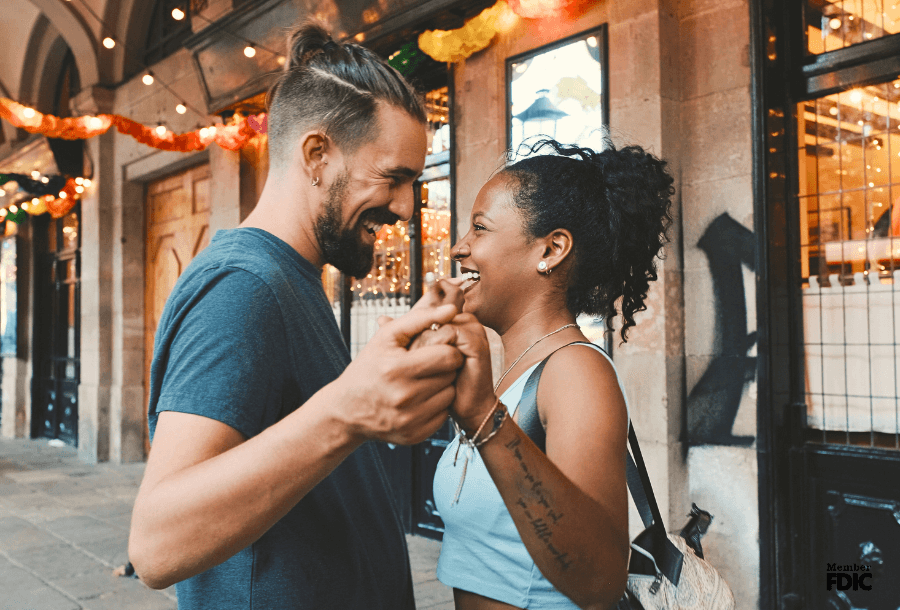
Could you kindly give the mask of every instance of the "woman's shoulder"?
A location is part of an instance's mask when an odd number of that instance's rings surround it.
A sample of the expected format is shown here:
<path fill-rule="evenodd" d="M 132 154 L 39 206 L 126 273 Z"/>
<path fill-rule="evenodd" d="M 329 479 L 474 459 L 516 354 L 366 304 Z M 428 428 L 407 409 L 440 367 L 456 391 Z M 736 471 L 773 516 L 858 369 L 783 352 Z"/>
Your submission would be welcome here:
<path fill-rule="evenodd" d="M 615 367 L 607 356 L 594 346 L 583 344 L 571 344 L 555 352 L 545 365 L 538 388 L 538 402 L 541 418 L 545 424 L 553 418 L 555 412 L 562 410 L 571 415 L 575 412 L 586 411 L 591 414 L 600 415 L 602 411 L 608 411 L 605 415 L 617 418 L 615 411 L 621 411 L 627 423 L 627 410 L 626 403 Z M 621 429 L 627 429 L 624 422 Z"/>

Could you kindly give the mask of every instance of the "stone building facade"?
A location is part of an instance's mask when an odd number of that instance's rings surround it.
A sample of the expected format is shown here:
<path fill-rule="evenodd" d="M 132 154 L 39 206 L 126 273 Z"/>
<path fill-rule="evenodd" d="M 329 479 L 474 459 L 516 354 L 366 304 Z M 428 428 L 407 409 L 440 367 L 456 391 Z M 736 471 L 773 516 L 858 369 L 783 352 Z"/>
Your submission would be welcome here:
<path fill-rule="evenodd" d="M 511 20 L 487 48 L 450 66 L 434 67 L 424 89 L 441 92 L 435 139 L 430 180 L 447 180 L 448 242 L 466 232 L 475 194 L 498 166 L 517 124 L 510 109 L 512 69 L 569 40 L 602 40 L 602 105 L 612 139 L 619 145 L 638 144 L 667 160 L 676 184 L 675 224 L 647 305 L 627 343 L 612 345 L 662 512 L 671 528 L 681 525 L 693 501 L 716 516 L 703 547 L 731 584 L 740 608 L 800 607 L 822 576 L 795 541 L 803 532 L 791 483 L 812 481 L 816 476 L 778 463 L 802 443 L 787 416 L 809 389 L 781 392 L 780 371 L 807 368 L 802 342 L 788 341 L 803 289 L 825 290 L 806 273 L 785 290 L 791 252 L 791 179 L 797 147 L 784 144 L 797 117 L 796 103 L 814 96 L 780 84 L 857 65 L 840 53 L 857 53 L 852 44 L 796 55 L 797 40 L 834 39 L 825 29 L 854 20 L 853 12 L 832 13 L 830 3 L 790 2 L 791 10 L 769 0 L 590 0 L 569 16 Z M 369 1 L 191 0 L 187 30 L 172 35 L 157 17 L 182 2 L 7 0 L 16 7 L 0 27 L 0 94 L 49 113 L 59 103 L 61 70 L 74 62 L 78 78 L 67 107 L 72 114 L 116 113 L 181 132 L 260 110 L 266 71 L 276 69 L 285 27 L 300 17 L 316 16 L 340 34 L 390 56 L 426 29 L 453 29 L 494 2 L 486 0 Z M 213 146 L 200 153 L 161 152 L 113 131 L 84 143 L 92 184 L 79 205 L 77 447 L 85 462 L 145 460 L 145 411 L 148 338 L 153 332 L 153 312 L 183 257 L 176 249 L 165 250 L 178 264 L 159 262 L 168 207 L 185 204 L 203 225 L 188 241 L 188 258 L 218 230 L 235 227 L 252 210 L 264 183 L 267 163 L 263 136 L 237 153 Z M 2 363 L 2 434 L 7 437 L 42 436 L 35 354 L 39 346 L 40 231 L 50 230 L 35 217 L 18 226 L 18 346 Z M 54 171 L 54 158 L 40 140 L 2 124 L 0 171 Z M 365 342 L 364 281 L 325 280 L 349 341 Z M 410 464 L 429 464 L 428 451 L 407 453 L 402 449 L 385 454 L 406 502 L 427 504 Z M 402 509 L 410 529 L 428 534 L 428 509 L 418 505 Z M 840 85 L 821 85 L 822 96 L 854 85 L 854 79 L 891 81 L 887 73 L 863 77 L 847 73 Z M 885 20 L 873 58 L 886 57 L 894 43 Z M 257 59 L 247 64 L 241 50 L 250 40 L 259 44 Z M 402 310 L 415 288 L 415 277 L 406 296 L 393 298 L 392 311 Z M 167 88 L 143 84 L 148 70 Z M 200 113 L 176 114 L 179 101 Z M 893 468 L 891 454 L 883 454 L 879 468 Z M 117 40 L 112 50 L 100 44 L 105 35 Z M 796 25 L 801 18 L 812 24 L 807 32 Z M 357 304 L 341 306 L 338 292 Z M 825 503 L 809 508 L 825 516 Z"/>

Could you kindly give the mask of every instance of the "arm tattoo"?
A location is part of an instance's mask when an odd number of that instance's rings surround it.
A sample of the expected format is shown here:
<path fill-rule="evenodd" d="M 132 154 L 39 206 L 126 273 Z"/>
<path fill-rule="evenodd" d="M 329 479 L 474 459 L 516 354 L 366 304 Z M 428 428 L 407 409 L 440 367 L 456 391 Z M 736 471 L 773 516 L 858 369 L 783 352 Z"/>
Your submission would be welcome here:
<path fill-rule="evenodd" d="M 521 474 L 516 483 L 523 495 L 519 497 L 515 504 L 522 509 L 522 513 L 530 524 L 535 534 L 544 544 L 547 549 L 556 559 L 562 570 L 567 570 L 573 563 L 568 554 L 556 548 L 553 543 L 553 527 L 565 516 L 554 508 L 552 495 L 545 490 L 541 479 L 531 473 L 519 448 L 521 440 L 516 437 L 505 445 L 516 459 L 521 469 Z"/>

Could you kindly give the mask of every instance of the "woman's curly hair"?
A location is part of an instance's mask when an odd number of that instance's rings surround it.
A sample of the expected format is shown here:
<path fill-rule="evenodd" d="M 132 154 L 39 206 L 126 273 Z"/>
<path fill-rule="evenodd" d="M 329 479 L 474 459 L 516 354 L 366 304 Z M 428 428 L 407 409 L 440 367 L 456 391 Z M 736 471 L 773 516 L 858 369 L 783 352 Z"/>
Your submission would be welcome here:
<path fill-rule="evenodd" d="M 644 310 L 650 282 L 657 279 L 656 261 L 667 239 L 667 231 L 672 223 L 670 208 L 674 192 L 673 179 L 665 170 L 666 163 L 636 145 L 617 149 L 607 140 L 603 151 L 562 144 L 551 139 L 542 139 L 529 147 L 527 157 L 503 169 L 501 173 L 513 177 L 517 183 L 514 201 L 523 216 L 526 232 L 533 238 L 544 237 L 554 230 L 562 228 L 572 233 L 574 262 L 567 291 L 567 308 L 576 315 L 583 313 L 604 316 L 611 330 L 619 299 L 624 323 L 620 333 L 623 341 L 627 341 L 627 330 L 635 325 L 634 314 Z M 551 154 L 535 154 L 546 148 L 551 149 Z"/>

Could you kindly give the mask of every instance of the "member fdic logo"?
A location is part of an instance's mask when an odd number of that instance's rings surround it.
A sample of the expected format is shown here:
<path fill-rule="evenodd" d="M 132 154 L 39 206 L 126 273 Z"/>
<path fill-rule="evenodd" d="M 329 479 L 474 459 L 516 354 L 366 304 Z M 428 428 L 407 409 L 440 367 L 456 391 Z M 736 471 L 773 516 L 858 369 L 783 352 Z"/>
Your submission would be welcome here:
<path fill-rule="evenodd" d="M 826 587 L 829 592 L 835 589 L 839 591 L 844 591 L 851 590 L 856 591 L 861 590 L 870 591 L 872 588 L 871 584 L 872 580 L 872 571 L 869 565 L 861 564 L 839 565 L 840 564 L 827 563 L 826 580 Z"/>

